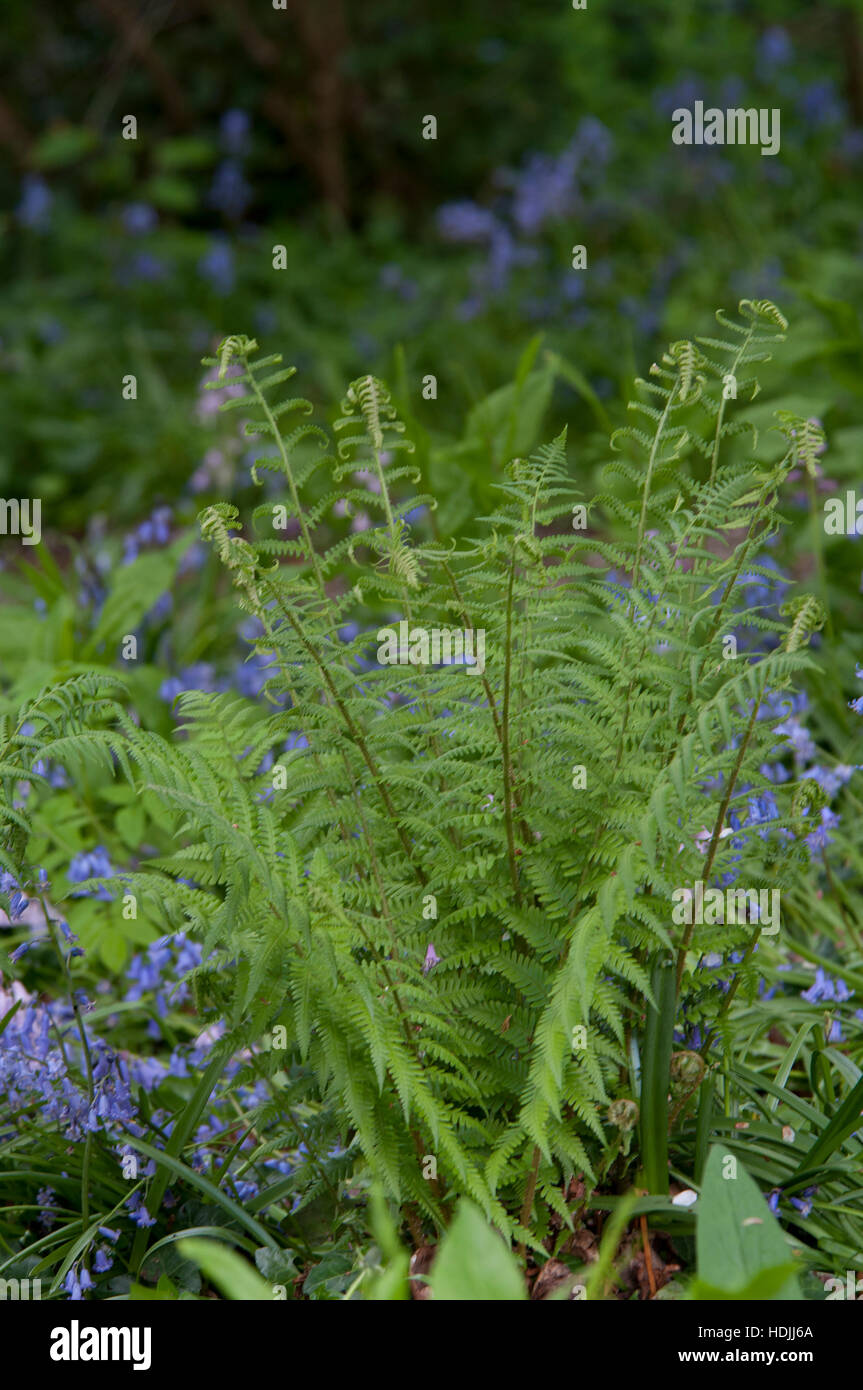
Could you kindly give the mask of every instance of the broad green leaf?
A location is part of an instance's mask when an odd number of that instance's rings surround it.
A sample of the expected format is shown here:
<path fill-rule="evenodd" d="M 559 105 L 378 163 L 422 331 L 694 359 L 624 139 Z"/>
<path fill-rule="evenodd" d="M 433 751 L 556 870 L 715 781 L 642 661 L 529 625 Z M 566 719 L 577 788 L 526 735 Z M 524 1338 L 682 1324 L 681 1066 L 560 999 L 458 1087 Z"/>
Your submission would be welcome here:
<path fill-rule="evenodd" d="M 261 1277 L 255 1268 L 233 1250 L 217 1241 L 204 1238 L 188 1238 L 177 1243 L 179 1252 L 198 1266 L 202 1272 L 228 1299 L 240 1301 L 273 1301 L 273 1289 Z"/>
<path fill-rule="evenodd" d="M 436 1300 L 465 1301 L 519 1301 L 527 1298 L 524 1280 L 514 1256 L 502 1239 L 488 1224 L 477 1208 L 468 1201 L 461 1201 L 454 1220 L 443 1241 L 428 1280 Z"/>
<path fill-rule="evenodd" d="M 791 1263 L 789 1243 L 757 1185 L 738 1160 L 727 1168 L 736 1175 L 724 1177 L 728 1156 L 720 1146 L 714 1145 L 710 1151 L 697 1212 L 696 1237 L 698 1279 L 722 1293 L 713 1297 L 740 1298 L 748 1297 L 743 1291 L 757 1279 L 762 1278 L 761 1288 L 774 1288 L 757 1296 L 762 1299 L 790 1300 L 803 1298 L 797 1279 L 790 1268 L 781 1279 L 777 1271 Z"/>

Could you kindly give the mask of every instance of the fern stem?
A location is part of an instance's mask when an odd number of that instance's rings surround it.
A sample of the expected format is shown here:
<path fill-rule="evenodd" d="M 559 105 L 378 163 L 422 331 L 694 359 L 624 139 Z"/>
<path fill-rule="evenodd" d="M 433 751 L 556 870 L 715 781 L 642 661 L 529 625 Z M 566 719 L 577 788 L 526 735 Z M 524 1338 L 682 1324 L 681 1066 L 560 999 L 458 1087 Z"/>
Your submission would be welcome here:
<path fill-rule="evenodd" d="M 513 547 L 507 593 L 504 683 L 502 718 L 502 750 L 504 785 L 504 809 L 510 872 L 516 903 L 521 906 L 521 891 L 519 882 L 513 822 L 512 793 L 514 786 L 514 777 L 511 759 L 510 738 L 510 718 L 513 598 L 515 574 L 515 548 Z"/>
<path fill-rule="evenodd" d="M 270 427 L 282 460 L 284 472 L 289 486 L 292 501 L 301 529 L 307 557 L 313 569 L 318 587 L 324 599 L 328 601 L 324 580 L 315 550 L 312 543 L 304 511 L 301 505 L 291 465 L 281 432 L 276 420 L 251 368 L 248 357 L 244 355 L 241 359 L 256 400 L 263 412 Z"/>
<path fill-rule="evenodd" d="M 536 1191 L 541 1154 L 540 1146 L 534 1146 L 531 1167 L 528 1174 L 523 1201 L 520 1214 L 520 1224 L 525 1230 L 529 1229 L 530 1218 Z M 518 1254 L 521 1259 L 525 1258 L 526 1248 L 523 1239 L 518 1246 Z"/>
<path fill-rule="evenodd" d="M 714 484 L 718 463 L 722 429 L 727 401 L 723 390 L 719 405 L 711 461 L 711 470 L 709 480 L 709 487 Z M 733 360 L 730 374 L 736 379 L 737 370 L 751 342 L 754 331 L 754 321 L 750 326 Z"/>
<path fill-rule="evenodd" d="M 378 767 L 368 747 L 364 737 L 338 693 L 327 668 L 320 658 L 315 648 L 305 635 L 297 619 L 290 609 L 283 606 L 283 611 L 301 644 L 308 653 L 319 672 L 348 731 L 362 755 L 408 859 L 423 886 L 427 883 L 426 875 L 415 861 L 413 848 L 403 828 L 399 823 L 396 811 L 388 792 L 383 783 Z"/>
<path fill-rule="evenodd" d="M 704 883 L 708 881 L 717 852 L 727 811 L 755 726 L 766 686 L 766 672 L 759 693 L 753 697 L 753 707 L 724 796 L 719 809 L 702 874 Z M 679 993 L 685 966 L 685 958 L 694 932 L 695 922 L 693 913 L 693 921 L 686 926 L 677 955 L 676 988 Z"/>
<path fill-rule="evenodd" d="M 492 688 L 484 672 L 480 678 L 486 698 L 497 738 L 502 750 L 504 745 L 503 727 Z M 443 560 L 442 567 L 447 576 L 457 602 L 460 607 L 460 615 L 465 628 L 473 632 L 477 628 L 470 616 L 456 579 L 448 563 Z M 530 828 L 522 817 L 519 827 L 525 844 L 529 844 L 531 837 Z M 521 810 L 521 798 L 518 786 L 513 786 L 512 791 L 513 803 L 517 810 Z"/>

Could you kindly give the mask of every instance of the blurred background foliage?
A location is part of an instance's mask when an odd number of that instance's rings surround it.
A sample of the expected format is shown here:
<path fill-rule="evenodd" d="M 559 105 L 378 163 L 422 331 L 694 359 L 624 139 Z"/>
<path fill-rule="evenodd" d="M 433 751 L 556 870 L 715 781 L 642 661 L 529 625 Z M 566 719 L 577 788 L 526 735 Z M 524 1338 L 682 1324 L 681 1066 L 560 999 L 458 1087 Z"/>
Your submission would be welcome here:
<path fill-rule="evenodd" d="M 298 365 L 301 390 L 334 410 L 347 381 L 364 370 L 386 376 L 423 441 L 432 484 L 452 500 L 451 524 L 477 514 L 502 447 L 475 419 L 474 441 L 455 443 L 466 413 L 512 375 L 528 340 L 541 333 L 530 414 L 546 438 L 565 421 L 577 428 L 579 472 L 587 475 L 601 461 L 636 372 L 701 314 L 748 294 L 778 299 L 795 324 L 796 404 L 825 419 L 839 476 L 859 444 L 860 318 L 863 146 L 863 15 L 860 2 L 609 0 L 575 12 L 565 0 L 465 0 L 450 12 L 423 0 L 407 8 L 393 0 L 284 0 L 284 10 L 264 0 L 106 0 L 36 9 L 24 0 L 8 0 L 4 13 L 10 62 L 0 96 L 2 171 L 0 349 L 4 428 L 0 445 L 0 489 L 41 495 L 48 538 L 124 525 L 162 502 L 190 520 L 202 502 L 245 486 L 248 452 L 218 427 L 200 392 L 200 357 L 228 332 L 248 331 Z M 671 111 L 694 102 L 781 108 L 783 142 L 776 158 L 749 147 L 680 148 L 671 143 Z M 437 400 L 424 401 L 420 383 L 428 372 L 438 377 Z M 570 266 L 575 243 L 588 247 L 588 269 Z M 137 377 L 137 401 L 123 399 L 122 377 Z M 437 140 L 421 138 L 426 115 L 437 117 Z M 126 115 L 137 121 L 137 139 L 121 138 Z M 286 269 L 272 269 L 276 245 L 286 247 Z"/>

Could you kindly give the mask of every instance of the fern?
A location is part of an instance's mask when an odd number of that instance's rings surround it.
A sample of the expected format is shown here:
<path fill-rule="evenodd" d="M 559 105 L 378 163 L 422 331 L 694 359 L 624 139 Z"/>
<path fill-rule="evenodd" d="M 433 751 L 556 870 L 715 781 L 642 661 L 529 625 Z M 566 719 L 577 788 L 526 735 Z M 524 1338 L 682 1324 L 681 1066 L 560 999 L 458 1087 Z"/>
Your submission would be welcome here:
<path fill-rule="evenodd" d="M 210 364 L 244 391 L 226 404 L 273 447 L 253 468 L 281 475 L 293 538 L 257 534 L 225 503 L 204 511 L 200 526 L 230 575 L 239 605 L 261 624 L 255 650 L 271 664 L 267 711 L 220 694 L 182 696 L 183 742 L 172 747 L 116 709 L 111 748 L 137 786 L 153 790 L 173 818 L 176 850 L 125 876 L 173 928 L 190 927 L 216 957 L 200 975 L 200 993 L 248 1041 L 285 1029 L 287 1062 L 302 1060 L 319 1100 L 337 1104 L 349 1121 L 351 1144 L 393 1197 L 443 1224 L 456 1197 L 466 1193 L 512 1238 L 540 1249 L 550 1214 L 570 1220 L 559 1192 L 579 1173 L 595 1180 L 621 1141 L 607 1119 L 638 1102 L 637 1047 L 657 962 L 674 959 L 679 1007 L 704 1003 L 697 965 L 704 952 L 754 949 L 753 924 L 679 927 L 671 921 L 672 890 L 699 879 L 767 887 L 805 873 L 800 798 L 793 782 L 772 786 L 781 813 L 764 836 L 745 833 L 745 804 L 777 756 L 775 696 L 813 666 L 807 644 L 821 617 L 810 597 L 776 617 L 747 608 L 747 587 L 776 528 L 784 478 L 816 445 L 807 421 L 780 420 L 784 448 L 767 466 L 744 452 L 758 438 L 738 413 L 758 390 L 757 368 L 788 326 L 774 305 L 742 301 L 738 318 L 717 315 L 724 336 L 676 342 L 639 386 L 638 425 L 617 431 L 593 513 L 603 528 L 572 535 L 571 512 L 580 494 L 570 478 L 565 435 L 505 468 L 493 512 L 449 548 L 415 539 L 406 514 L 432 502 L 409 460 L 411 445 L 385 386 L 368 376 L 351 384 L 342 406 L 337 453 L 317 423 L 289 424 L 310 403 L 274 395 L 294 374 L 243 336 L 227 338 Z M 402 665 L 374 660 L 379 630 L 403 625 L 484 640 L 485 662 L 437 664 L 418 645 Z M 378 520 L 363 534 L 321 544 L 335 501 Z M 726 661 L 722 641 L 730 629 L 752 632 L 755 650 Z M 21 734 L 8 750 L 7 789 L 20 773 Z M 10 837 L 25 833 L 10 803 L 4 813 Z M 251 517 L 257 529 L 277 515 L 269 501 Z M 54 720 L 51 737 L 76 739 Z"/>

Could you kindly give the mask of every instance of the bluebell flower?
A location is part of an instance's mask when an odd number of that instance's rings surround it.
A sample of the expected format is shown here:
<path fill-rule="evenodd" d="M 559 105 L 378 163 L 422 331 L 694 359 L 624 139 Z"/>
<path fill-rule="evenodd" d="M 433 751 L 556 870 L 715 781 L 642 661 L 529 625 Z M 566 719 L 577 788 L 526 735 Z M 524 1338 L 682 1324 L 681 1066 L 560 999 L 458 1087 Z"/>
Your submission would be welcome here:
<path fill-rule="evenodd" d="M 244 660 L 238 663 L 234 673 L 234 684 L 240 693 L 250 699 L 256 699 L 260 694 L 266 683 L 273 676 L 274 664 L 271 657 L 254 651 Z"/>
<path fill-rule="evenodd" d="M 62 789 L 70 786 L 68 775 L 62 766 L 43 759 L 38 759 L 33 765 L 32 771 L 36 774 L 44 777 L 53 789 Z"/>
<path fill-rule="evenodd" d="M 97 1247 L 94 1259 L 94 1269 L 96 1273 L 106 1273 L 113 1267 L 113 1260 L 105 1246 Z"/>
<path fill-rule="evenodd" d="M 789 63 L 793 56 L 793 46 L 787 31 L 779 25 L 772 25 L 761 34 L 757 46 L 757 55 L 760 68 L 765 76 L 771 76 L 776 69 Z"/>
<path fill-rule="evenodd" d="M 184 669 L 179 676 L 167 678 L 160 686 L 159 693 L 161 698 L 169 703 L 173 703 L 177 696 L 184 691 L 197 689 L 202 691 L 211 692 L 216 690 L 214 669 L 210 663 L 198 662 Z"/>
<path fill-rule="evenodd" d="M 838 764 L 833 770 L 814 765 L 806 770 L 805 777 L 816 781 L 830 798 L 834 797 L 841 788 L 848 782 L 855 771 L 862 769 L 863 765 L 848 765 Z"/>
<path fill-rule="evenodd" d="M 147 1228 L 155 1225 L 155 1218 L 151 1217 L 144 1204 L 140 1194 L 136 1192 L 124 1203 L 129 1211 L 136 1226 L 140 1228 Z"/>
<path fill-rule="evenodd" d="M 792 749 L 797 763 L 809 762 L 816 754 L 815 745 L 808 731 L 801 723 L 799 717 L 795 715 L 776 726 L 774 732 L 786 738 Z"/>
<path fill-rule="evenodd" d="M 27 174 L 23 177 L 21 196 L 16 212 L 16 216 L 21 225 L 37 231 L 43 231 L 49 226 L 53 195 L 42 178 L 37 174 Z"/>
<path fill-rule="evenodd" d="M 790 1199 L 791 1203 L 801 1214 L 804 1219 L 808 1217 L 811 1213 L 813 1208 L 813 1199 L 818 1190 L 816 1186 L 805 1188 L 801 1197 L 793 1197 Z"/>
<path fill-rule="evenodd" d="M 155 209 L 151 205 L 140 202 L 134 202 L 125 206 L 121 215 L 124 230 L 131 235 L 145 235 L 153 231 L 158 223 L 158 215 Z"/>
<path fill-rule="evenodd" d="M 823 79 L 809 84 L 802 92 L 798 102 L 799 110 L 806 124 L 817 128 L 841 124 L 845 118 L 844 107 L 834 83 L 831 79 Z"/>
<path fill-rule="evenodd" d="M 466 200 L 445 204 L 438 208 L 435 219 L 438 232 L 444 240 L 455 243 L 472 244 L 481 244 L 490 241 L 500 226 L 493 213 L 471 201 Z"/>
<path fill-rule="evenodd" d="M 230 154 L 239 156 L 247 152 L 249 135 L 251 126 L 250 117 L 246 111 L 236 108 L 232 108 L 223 113 L 220 122 L 220 141 L 223 148 Z"/>
<path fill-rule="evenodd" d="M 423 975 L 427 974 L 440 962 L 440 958 L 436 952 L 433 943 L 429 943 L 426 954 L 422 970 Z"/>
<path fill-rule="evenodd" d="M 380 287 L 388 291 L 395 293 L 405 302 L 412 302 L 418 297 L 419 288 L 415 281 L 406 276 L 399 265 L 391 263 L 383 266 L 379 272 L 378 281 Z"/>
<path fill-rule="evenodd" d="M 145 283 L 157 283 L 168 276 L 168 267 L 164 260 L 148 251 L 138 251 L 118 270 L 118 278 L 122 284 L 128 285 L 137 281 Z"/>
<path fill-rule="evenodd" d="M 835 979 L 830 976 L 820 966 L 816 968 L 815 982 L 805 991 L 801 993 L 801 998 L 810 1003 L 833 1002 L 845 1002 L 853 996 L 854 991 L 850 990 L 841 978 Z"/>
<path fill-rule="evenodd" d="M 167 1066 L 167 1070 L 166 1074 L 172 1077 L 180 1079 L 185 1078 L 189 1076 L 189 1072 L 187 1060 L 180 1052 L 175 1049 L 171 1054 Z"/>
<path fill-rule="evenodd" d="M 189 941 L 184 933 L 178 933 L 173 940 L 173 945 L 176 952 L 176 968 L 179 973 L 186 973 L 200 965 L 203 957 L 202 947 L 197 943 Z"/>
<path fill-rule="evenodd" d="M 37 330 L 40 338 L 45 344 L 54 345 L 63 341 L 66 336 L 66 329 L 60 321 L 51 317 L 41 319 Z"/>
<path fill-rule="evenodd" d="M 863 128 L 845 129 L 840 138 L 840 151 L 846 160 L 855 161 L 863 157 Z"/>
<path fill-rule="evenodd" d="M 692 107 L 696 100 L 703 99 L 705 94 L 703 78 L 690 73 L 680 76 L 673 86 L 655 90 L 653 97 L 654 108 L 659 114 L 670 118 L 675 110 L 681 107 Z"/>
<path fill-rule="evenodd" d="M 83 1266 L 73 1265 L 67 1273 L 64 1280 L 64 1288 L 69 1297 L 69 1301 L 81 1301 L 85 1291 L 94 1287 L 93 1282 L 88 1272 Z"/>
<path fill-rule="evenodd" d="M 483 310 L 484 304 L 479 295 L 471 295 L 457 306 L 456 311 L 456 317 L 463 322 L 468 322 L 476 318 Z"/>
<path fill-rule="evenodd" d="M 779 819 L 779 811 L 772 791 L 766 790 L 747 799 L 747 825 L 761 825 L 773 819 Z M 760 838 L 765 839 L 769 837 L 769 831 L 761 828 L 758 832 Z"/>
<path fill-rule="evenodd" d="M 97 846 L 90 852 L 81 851 L 74 856 L 67 871 L 67 876 L 70 882 L 77 883 L 96 877 L 108 878 L 114 876 L 116 872 L 110 861 L 107 850 L 102 846 Z M 104 901 L 112 901 L 114 896 L 103 885 L 101 887 L 91 892 L 85 891 L 77 892 L 72 896 L 91 896 Z"/>
<path fill-rule="evenodd" d="M 245 177 L 240 162 L 233 158 L 227 158 L 220 163 L 215 172 L 208 197 L 210 203 L 232 221 L 240 221 L 251 200 L 252 190 Z"/>
<path fill-rule="evenodd" d="M 833 843 L 833 837 L 828 834 L 829 830 L 838 827 L 841 817 L 827 807 L 823 807 L 821 811 L 821 824 L 817 829 L 806 836 L 806 843 L 812 852 L 826 849 L 829 844 Z"/>
<path fill-rule="evenodd" d="M 29 901 L 25 894 L 21 891 L 20 886 L 17 881 L 11 874 L 4 870 L 0 874 L 0 890 L 10 898 L 9 916 L 12 921 L 18 920 L 27 908 Z"/>
<path fill-rule="evenodd" d="M 214 238 L 208 251 L 198 262 L 198 270 L 201 276 L 209 281 L 212 288 L 220 295 L 230 294 L 234 287 L 236 278 L 233 251 L 225 238 Z"/>
<path fill-rule="evenodd" d="M 614 148 L 614 138 L 610 129 L 598 117 L 587 115 L 581 119 L 577 128 L 573 145 L 579 157 L 583 160 L 603 165 L 607 163 L 612 156 Z"/>
<path fill-rule="evenodd" d="M 573 140 L 557 157 L 540 154 L 530 156 L 523 167 L 512 179 L 513 185 L 511 216 L 520 233 L 529 236 L 536 236 L 549 220 L 559 221 L 573 213 L 577 197 L 576 174 L 580 157 L 577 139 Z"/>
<path fill-rule="evenodd" d="M 56 1216 L 51 1209 L 56 1206 L 56 1193 L 52 1188 L 45 1186 L 37 1191 L 36 1202 L 42 1210 L 40 1215 L 39 1224 L 47 1231 L 51 1229 L 56 1220 Z"/>

